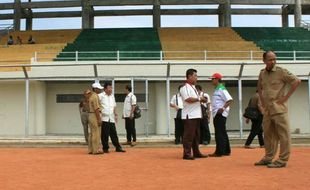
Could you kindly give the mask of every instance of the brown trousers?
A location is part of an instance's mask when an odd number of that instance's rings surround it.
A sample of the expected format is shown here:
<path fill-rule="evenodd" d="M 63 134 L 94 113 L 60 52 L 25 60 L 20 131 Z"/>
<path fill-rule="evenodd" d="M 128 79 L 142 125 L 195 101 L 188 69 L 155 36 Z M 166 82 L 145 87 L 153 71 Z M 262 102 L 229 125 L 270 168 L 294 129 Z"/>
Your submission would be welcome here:
<path fill-rule="evenodd" d="M 89 116 L 89 125 L 90 131 L 88 141 L 88 152 L 91 153 L 95 154 L 96 153 L 100 150 L 101 150 L 100 142 L 101 130 L 101 126 L 98 126 L 98 124 L 95 113 L 90 113 Z"/>
<path fill-rule="evenodd" d="M 290 130 L 288 118 L 288 114 L 286 113 L 281 113 L 283 114 L 278 114 L 270 116 L 268 115 L 264 115 L 263 121 L 263 125 L 265 146 L 265 155 L 263 159 L 264 160 L 268 161 L 272 161 L 277 153 L 278 145 L 280 142 L 280 148 L 279 159 L 276 160 L 283 163 L 285 163 L 288 161 L 290 154 L 291 139 L 290 136 Z"/>
<path fill-rule="evenodd" d="M 187 119 L 183 120 L 184 124 L 183 143 L 183 147 L 184 151 L 183 156 L 191 156 L 191 150 L 193 150 L 193 156 L 197 156 L 201 155 L 201 153 L 199 149 L 200 133 L 200 123 L 201 119 L 199 118 L 197 119 Z"/>

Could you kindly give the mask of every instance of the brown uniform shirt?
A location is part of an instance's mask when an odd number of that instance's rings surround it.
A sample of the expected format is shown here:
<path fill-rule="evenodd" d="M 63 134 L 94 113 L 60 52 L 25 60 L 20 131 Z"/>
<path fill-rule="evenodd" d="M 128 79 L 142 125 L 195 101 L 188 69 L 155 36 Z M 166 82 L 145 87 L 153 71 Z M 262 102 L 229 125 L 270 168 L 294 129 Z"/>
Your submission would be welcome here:
<path fill-rule="evenodd" d="M 89 99 L 89 112 L 91 113 L 95 113 L 95 110 L 99 109 L 100 112 L 102 109 L 102 107 L 99 101 L 99 98 L 97 94 L 93 92 Z"/>
<path fill-rule="evenodd" d="M 280 98 L 284 96 L 287 88 L 287 85 L 290 85 L 294 83 L 298 80 L 298 78 L 287 70 L 283 68 L 276 66 L 275 65 L 271 71 L 267 71 L 266 69 L 262 69 L 259 75 L 258 86 L 258 88 L 262 87 L 262 91 L 264 103 L 264 108 L 267 113 L 268 114 L 272 115 L 281 113 L 285 113 L 288 111 L 287 107 L 287 103 L 281 104 L 277 104 L 276 101 Z"/>

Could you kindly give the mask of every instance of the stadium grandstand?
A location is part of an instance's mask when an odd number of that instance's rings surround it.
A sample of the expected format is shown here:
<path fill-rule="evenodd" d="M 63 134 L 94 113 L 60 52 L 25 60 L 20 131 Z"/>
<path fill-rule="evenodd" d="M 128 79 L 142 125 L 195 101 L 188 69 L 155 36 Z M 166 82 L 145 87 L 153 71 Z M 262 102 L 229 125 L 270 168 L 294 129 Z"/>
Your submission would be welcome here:
<path fill-rule="evenodd" d="M 127 0 L 120 1 L 110 0 L 26 1 L 16 0 L 12 2 L 0 3 L 0 11 L 9 11 L 0 15 L 0 21 L 10 21 L 12 24 L 0 24 L 0 78 L 1 100 L 0 105 L 1 137 L 19 137 L 34 138 L 56 136 L 78 136 L 82 142 L 82 128 L 79 117 L 78 106 L 83 90 L 87 89 L 93 81 L 112 81 L 117 102 L 119 115 L 122 115 L 124 88 L 126 84 L 131 84 L 143 111 L 142 116 L 136 123 L 137 133 L 142 137 L 158 136 L 171 138 L 174 130 L 173 115 L 169 107 L 170 98 L 176 91 L 179 84 L 183 83 L 186 69 L 190 67 L 198 69 L 199 82 L 208 93 L 212 94 L 213 90 L 209 78 L 215 72 L 222 72 L 225 82 L 235 100 L 228 122 L 229 135 L 243 139 L 248 133 L 250 126 L 244 122 L 242 114 L 252 93 L 256 91 L 256 85 L 259 72 L 262 68 L 262 53 L 267 50 L 274 50 L 277 54 L 280 65 L 290 70 L 302 80 L 300 87 L 289 102 L 292 134 L 305 135 L 310 134 L 310 26 L 301 16 L 310 14 L 310 1 L 294 0 L 258 0 L 254 1 L 240 0 Z M 161 27 L 162 17 L 170 15 L 182 16 L 187 15 L 214 15 L 218 17 L 218 27 Z M 95 17 L 139 16 L 151 16 L 153 27 L 111 28 L 95 28 Z M 282 27 L 232 27 L 232 15 L 281 15 Z M 81 29 L 74 29 L 33 30 L 35 22 L 33 20 L 44 18 L 81 18 Z M 6 45 L 10 36 L 14 39 L 20 37 L 24 43 L 19 45 Z M 241 5 L 245 6 L 262 5 L 277 5 L 279 8 L 240 8 Z M 125 134 L 124 122 L 120 121 L 118 131 L 121 135 Z M 27 44 L 28 36 L 33 36 L 36 44 Z M 292 14 L 294 18 L 294 26 L 289 28 L 289 18 Z M 202 8 L 177 8 L 188 5 L 202 6 Z M 212 4 L 213 8 L 205 7 Z M 76 7 L 79 10 L 69 10 Z M 22 29 L 22 22 L 26 26 Z"/>

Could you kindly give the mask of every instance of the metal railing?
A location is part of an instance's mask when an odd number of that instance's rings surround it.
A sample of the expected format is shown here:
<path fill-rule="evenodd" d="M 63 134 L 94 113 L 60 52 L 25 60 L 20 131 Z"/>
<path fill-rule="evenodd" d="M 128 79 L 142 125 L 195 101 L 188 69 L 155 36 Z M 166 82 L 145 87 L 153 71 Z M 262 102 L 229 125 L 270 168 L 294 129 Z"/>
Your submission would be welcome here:
<path fill-rule="evenodd" d="M 209 51 L 206 50 L 202 51 L 86 51 L 64 52 L 34 52 L 34 62 L 59 61 L 113 61 L 136 60 L 157 60 L 161 61 L 168 60 L 196 60 L 200 61 L 215 60 L 244 60 L 248 61 L 261 60 L 263 51 Z M 275 51 L 277 55 L 277 60 L 310 60 L 310 51 Z M 57 55 L 55 58 L 55 53 Z"/>

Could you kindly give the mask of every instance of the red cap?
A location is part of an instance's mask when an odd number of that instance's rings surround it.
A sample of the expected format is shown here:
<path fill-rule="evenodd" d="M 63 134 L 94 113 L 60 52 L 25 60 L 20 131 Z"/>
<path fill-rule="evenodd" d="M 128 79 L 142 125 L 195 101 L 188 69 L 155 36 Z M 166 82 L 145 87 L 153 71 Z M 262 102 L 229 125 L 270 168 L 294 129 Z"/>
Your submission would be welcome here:
<path fill-rule="evenodd" d="M 211 78 L 214 79 L 222 79 L 222 75 L 219 73 L 214 73 Z"/>

